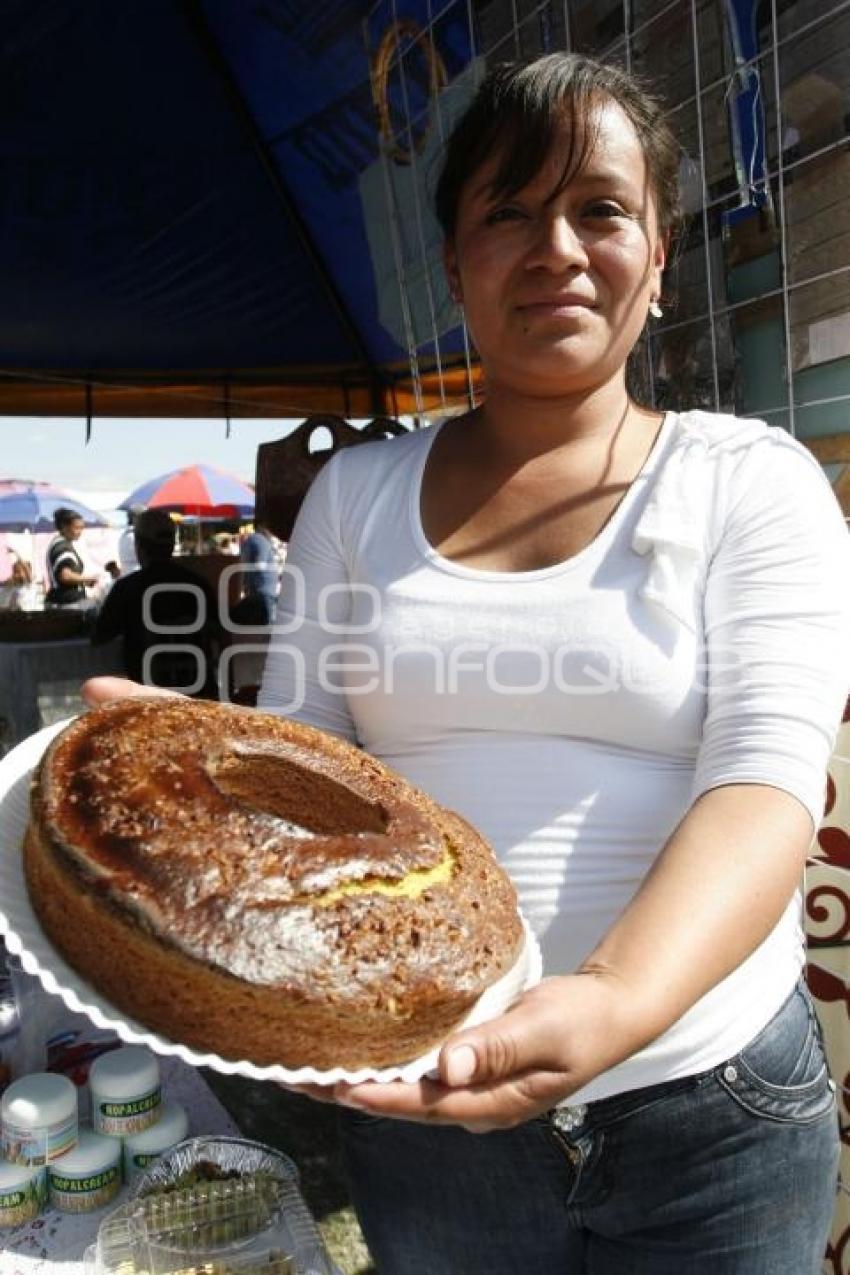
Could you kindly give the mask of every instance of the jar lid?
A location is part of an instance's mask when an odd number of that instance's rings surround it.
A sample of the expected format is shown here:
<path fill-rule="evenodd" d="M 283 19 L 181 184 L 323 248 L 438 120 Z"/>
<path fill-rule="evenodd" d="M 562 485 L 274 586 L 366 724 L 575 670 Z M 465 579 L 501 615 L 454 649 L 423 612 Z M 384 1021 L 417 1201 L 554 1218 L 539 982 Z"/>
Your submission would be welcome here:
<path fill-rule="evenodd" d="M 0 964 L 0 1038 L 10 1035 L 18 1029 L 20 1016 L 19 1006 L 11 979 L 8 974 L 4 974 Z"/>
<path fill-rule="evenodd" d="M 98 1134 L 88 1129 L 81 1129 L 77 1145 L 72 1149 L 49 1164 L 49 1171 L 72 1176 L 84 1176 L 101 1172 L 117 1164 L 121 1156 L 122 1148 L 120 1139 Z"/>
<path fill-rule="evenodd" d="M 126 1046 L 103 1054 L 94 1061 L 89 1071 L 89 1084 L 91 1089 L 104 1096 L 119 1100 L 137 1096 L 155 1090 L 160 1084 L 159 1064 L 155 1055 L 144 1046 Z"/>
<path fill-rule="evenodd" d="M 162 1105 L 161 1114 L 156 1123 L 143 1130 L 123 1138 L 125 1149 L 131 1154 L 155 1154 L 172 1147 L 186 1138 L 188 1131 L 188 1117 L 184 1108 L 176 1102 L 168 1101 Z"/>
<path fill-rule="evenodd" d="M 33 1129 L 64 1122 L 77 1113 L 77 1093 L 75 1085 L 68 1077 L 59 1074 L 42 1072 L 24 1076 L 15 1081 L 5 1090 L 0 1101 L 0 1113 L 3 1119 L 23 1128 Z"/>
<path fill-rule="evenodd" d="M 0 1192 L 8 1192 L 27 1185 L 42 1172 L 41 1167 L 14 1163 L 0 1159 Z"/>

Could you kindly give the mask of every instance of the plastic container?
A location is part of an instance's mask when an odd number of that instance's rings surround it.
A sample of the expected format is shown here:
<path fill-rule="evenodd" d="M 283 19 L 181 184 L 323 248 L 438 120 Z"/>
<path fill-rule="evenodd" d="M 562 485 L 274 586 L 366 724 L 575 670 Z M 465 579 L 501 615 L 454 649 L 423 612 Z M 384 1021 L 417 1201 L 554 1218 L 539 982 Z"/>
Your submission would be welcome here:
<path fill-rule="evenodd" d="M 170 1275 L 174 1272 L 195 1271 L 232 1275 L 337 1275 L 299 1190 L 297 1169 L 288 1157 L 262 1144 L 229 1138 L 196 1138 L 176 1146 L 136 1179 L 132 1187 L 133 1197 L 101 1223 L 96 1244 L 86 1251 L 86 1275 Z"/>
<path fill-rule="evenodd" d="M 0 940 L 0 1093 L 13 1081 L 13 1058 L 20 1027 L 20 1009 L 15 993 L 2 940 Z"/>
<path fill-rule="evenodd" d="M 123 1138 L 147 1129 L 158 1120 L 161 1109 L 161 1086 L 158 1060 L 152 1052 L 141 1046 L 126 1046 L 105 1053 L 93 1063 L 89 1075 L 92 1127 L 96 1132 Z"/>
<path fill-rule="evenodd" d="M 6 973 L 17 1010 L 17 1024 L 12 1034 L 0 1041 L 3 1059 L 10 1072 L 8 1082 L 36 1072 L 55 1071 L 48 1061 L 47 1039 L 62 1013 L 62 1006 L 55 996 L 48 995 L 37 977 L 26 974 L 21 966 L 20 957 L 7 954 L 6 959 Z"/>
<path fill-rule="evenodd" d="M 119 1140 L 82 1128 L 76 1147 L 47 1166 L 48 1199 L 51 1207 L 70 1213 L 88 1213 L 104 1207 L 114 1200 L 122 1185 L 121 1161 L 122 1147 Z"/>
<path fill-rule="evenodd" d="M 188 1115 L 179 1103 L 167 1101 L 162 1104 L 160 1117 L 156 1124 L 123 1140 L 123 1169 L 125 1181 L 129 1183 L 141 1172 L 145 1170 L 164 1153 L 185 1140 L 189 1129 Z"/>
<path fill-rule="evenodd" d="M 46 1190 L 45 1171 L 43 1167 L 23 1165 L 0 1160 L 0 1228 L 6 1228 L 30 1221 L 40 1213 L 46 1200 Z"/>
<path fill-rule="evenodd" d="M 65 1076 L 42 1072 L 21 1077 L 7 1088 L 0 1099 L 0 1141 L 3 1157 L 13 1163 L 36 1165 L 45 1164 L 65 1154 L 75 1146 L 78 1138 L 78 1117 L 77 1094 L 74 1084 Z"/>

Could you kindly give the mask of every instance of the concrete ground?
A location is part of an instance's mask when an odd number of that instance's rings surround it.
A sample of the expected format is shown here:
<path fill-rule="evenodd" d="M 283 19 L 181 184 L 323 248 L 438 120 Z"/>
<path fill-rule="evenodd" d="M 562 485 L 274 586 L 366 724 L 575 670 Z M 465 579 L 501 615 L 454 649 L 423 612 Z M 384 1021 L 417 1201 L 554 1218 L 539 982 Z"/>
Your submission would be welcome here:
<path fill-rule="evenodd" d="M 210 1087 L 233 1117 L 244 1136 L 270 1145 L 290 1156 L 299 1168 L 304 1197 L 320 1229 L 331 1256 L 343 1275 L 376 1275 L 352 1208 L 339 1153 L 334 1108 L 283 1090 L 271 1084 L 205 1071 L 204 1076 Z"/>

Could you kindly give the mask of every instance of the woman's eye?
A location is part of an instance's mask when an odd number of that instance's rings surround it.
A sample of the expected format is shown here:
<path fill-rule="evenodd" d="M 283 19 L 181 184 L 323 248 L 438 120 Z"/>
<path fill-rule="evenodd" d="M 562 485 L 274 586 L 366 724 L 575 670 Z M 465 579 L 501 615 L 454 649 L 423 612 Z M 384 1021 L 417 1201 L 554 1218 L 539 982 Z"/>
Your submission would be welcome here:
<path fill-rule="evenodd" d="M 598 201 L 586 206 L 584 210 L 584 216 L 593 218 L 606 219 L 618 217 L 628 217 L 629 215 L 620 205 L 612 201 L 603 200 Z"/>
<path fill-rule="evenodd" d="M 485 220 L 486 225 L 492 225 L 515 220 L 522 219 L 524 215 L 521 209 L 514 206 L 500 206 L 487 213 Z"/>

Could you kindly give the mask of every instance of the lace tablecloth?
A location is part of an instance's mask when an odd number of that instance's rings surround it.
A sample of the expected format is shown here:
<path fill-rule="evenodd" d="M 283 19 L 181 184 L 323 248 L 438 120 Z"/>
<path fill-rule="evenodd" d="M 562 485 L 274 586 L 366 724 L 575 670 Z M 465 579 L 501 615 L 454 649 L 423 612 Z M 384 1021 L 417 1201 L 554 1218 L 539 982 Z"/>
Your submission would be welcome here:
<path fill-rule="evenodd" d="M 48 1210 L 33 1222 L 0 1232 L 0 1272 L 4 1275 L 82 1275 L 84 1251 L 95 1239 L 100 1221 L 123 1200 L 127 1187 L 107 1209 L 86 1215 L 68 1214 Z M 210 1133 L 238 1135 L 240 1131 L 225 1109 L 207 1086 L 200 1073 L 177 1059 L 162 1057 L 160 1063 L 164 1092 L 167 1097 L 182 1104 L 188 1112 L 190 1136 Z"/>

